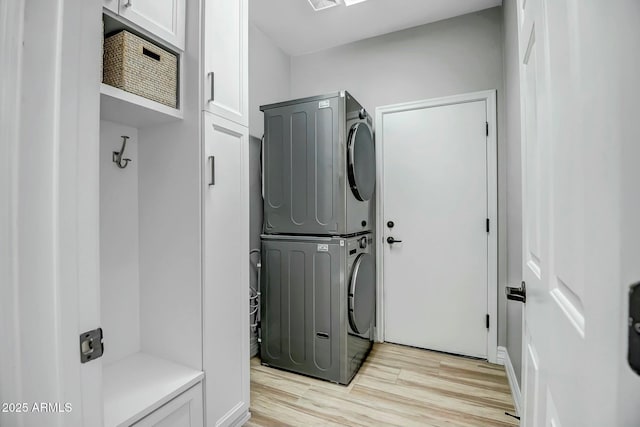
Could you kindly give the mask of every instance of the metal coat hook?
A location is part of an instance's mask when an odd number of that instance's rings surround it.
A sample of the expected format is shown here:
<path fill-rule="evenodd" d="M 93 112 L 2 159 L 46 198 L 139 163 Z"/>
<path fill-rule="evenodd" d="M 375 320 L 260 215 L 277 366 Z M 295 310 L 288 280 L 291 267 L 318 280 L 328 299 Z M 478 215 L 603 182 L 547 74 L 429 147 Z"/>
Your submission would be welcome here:
<path fill-rule="evenodd" d="M 131 160 L 132 159 L 124 158 L 123 157 L 126 146 L 127 140 L 130 138 L 127 136 L 122 136 L 123 139 L 121 148 L 119 152 L 115 150 L 112 154 L 112 160 L 118 167 L 122 169 L 126 168 L 126 167 Z"/>

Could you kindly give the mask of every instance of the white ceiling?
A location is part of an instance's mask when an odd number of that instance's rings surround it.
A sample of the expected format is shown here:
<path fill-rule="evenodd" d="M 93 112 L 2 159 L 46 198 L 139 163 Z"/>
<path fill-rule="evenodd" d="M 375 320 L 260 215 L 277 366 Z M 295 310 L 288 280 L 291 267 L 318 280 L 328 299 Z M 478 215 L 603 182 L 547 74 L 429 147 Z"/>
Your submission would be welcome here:
<path fill-rule="evenodd" d="M 347 7 L 343 5 L 315 12 L 307 0 L 250 0 L 250 21 L 269 37 L 286 53 L 294 56 L 317 51 L 376 36 L 501 5 L 502 0 L 369 0 Z"/>

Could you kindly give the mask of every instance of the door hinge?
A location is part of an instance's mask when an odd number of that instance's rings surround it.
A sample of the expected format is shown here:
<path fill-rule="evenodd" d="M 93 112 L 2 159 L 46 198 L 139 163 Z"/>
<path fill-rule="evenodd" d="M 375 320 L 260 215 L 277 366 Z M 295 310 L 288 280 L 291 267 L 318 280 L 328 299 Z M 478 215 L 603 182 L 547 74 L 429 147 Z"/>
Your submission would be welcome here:
<path fill-rule="evenodd" d="M 485 122 L 486 128 L 486 136 L 489 136 L 489 123 L 487 122 Z"/>
<path fill-rule="evenodd" d="M 95 359 L 100 358 L 103 354 L 104 347 L 103 346 L 103 333 L 101 327 L 81 334 L 80 335 L 80 349 L 81 363 L 85 363 Z"/>
<path fill-rule="evenodd" d="M 489 329 L 490 327 L 490 315 L 488 314 L 486 314 L 486 328 Z"/>
<path fill-rule="evenodd" d="M 487 218 L 486 221 L 486 232 L 489 233 L 490 231 L 490 219 Z"/>

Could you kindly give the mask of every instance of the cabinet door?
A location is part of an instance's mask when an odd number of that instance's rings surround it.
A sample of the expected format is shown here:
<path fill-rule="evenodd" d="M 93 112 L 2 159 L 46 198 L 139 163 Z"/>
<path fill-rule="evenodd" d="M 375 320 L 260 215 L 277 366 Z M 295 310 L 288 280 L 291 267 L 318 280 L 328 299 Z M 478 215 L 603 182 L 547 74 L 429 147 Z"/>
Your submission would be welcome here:
<path fill-rule="evenodd" d="M 248 127 L 248 7 L 247 0 L 204 0 L 204 7 L 204 84 L 204 109 L 220 116 Z"/>
<path fill-rule="evenodd" d="M 168 42 L 181 50 L 184 50 L 185 33 L 185 8 L 186 0 L 119 0 L 119 11 L 120 15 L 160 38 Z"/>
<path fill-rule="evenodd" d="M 115 13 L 118 13 L 119 4 L 119 0 L 103 0 L 103 7 Z"/>
<path fill-rule="evenodd" d="M 201 384 L 197 384 L 147 416 L 133 425 L 136 427 L 203 427 L 204 423 L 203 418 L 203 405 L 202 388 Z"/>
<path fill-rule="evenodd" d="M 204 123 L 205 154 L 203 159 L 204 181 L 203 185 L 204 215 L 204 287 L 203 291 L 205 396 L 206 400 L 206 424 L 210 426 L 225 426 L 234 425 L 248 414 L 249 402 L 249 235 L 248 132 L 247 128 L 205 112 Z"/>

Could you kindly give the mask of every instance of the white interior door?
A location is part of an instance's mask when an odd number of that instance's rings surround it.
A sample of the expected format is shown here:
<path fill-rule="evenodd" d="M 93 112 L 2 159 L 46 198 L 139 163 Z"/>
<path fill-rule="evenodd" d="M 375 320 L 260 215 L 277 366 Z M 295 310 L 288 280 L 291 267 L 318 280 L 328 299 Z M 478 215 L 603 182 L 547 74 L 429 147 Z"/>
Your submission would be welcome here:
<path fill-rule="evenodd" d="M 547 236 L 542 236 L 542 229 L 548 230 L 548 225 L 540 223 L 546 219 L 543 195 L 549 186 L 540 181 L 547 178 L 546 171 L 540 169 L 548 164 L 541 160 L 542 145 L 538 127 L 538 90 L 540 85 L 537 68 L 541 67 L 538 56 L 540 40 L 536 40 L 531 20 L 520 27 L 520 36 L 522 128 L 523 242 L 523 278 L 527 287 L 527 295 L 526 308 L 523 312 L 523 366 L 522 364 L 524 414 L 522 414 L 522 422 L 524 426 L 533 427 L 541 425 L 540 405 L 544 395 L 544 387 L 540 386 L 540 367 L 539 354 L 550 327 L 545 311 L 545 303 L 548 303 L 547 294 L 542 278 L 542 259 L 546 261 L 548 254 L 542 252 L 545 248 L 541 241 L 547 242 Z M 528 27 L 529 34 L 525 34 Z"/>
<path fill-rule="evenodd" d="M 489 218 L 488 161 L 490 157 L 487 134 L 487 101 L 482 99 L 455 103 L 448 101 L 403 107 L 383 115 L 381 126 L 383 181 L 383 267 L 384 335 L 386 341 L 430 349 L 487 358 L 489 329 L 487 324 L 490 269 L 495 269 L 495 258 L 490 255 L 490 239 L 486 224 Z"/>
<path fill-rule="evenodd" d="M 637 198 L 637 189 L 624 191 L 620 178 L 622 140 L 618 135 L 629 124 L 620 118 L 618 47 L 626 41 L 618 35 L 625 19 L 609 19 L 617 14 L 618 18 L 634 13 L 635 23 L 639 17 L 637 4 L 568 1 L 518 0 L 522 112 L 523 224 L 523 274 L 527 290 L 523 327 L 523 426 L 637 426 L 640 422 L 636 395 L 640 382 L 626 364 L 626 349 L 628 284 L 621 281 L 621 236 L 633 229 L 620 229 L 620 206 Z M 627 389 L 636 393 L 618 394 L 620 379 L 629 381 Z M 620 410 L 620 402 L 632 398 L 637 403 Z"/>

